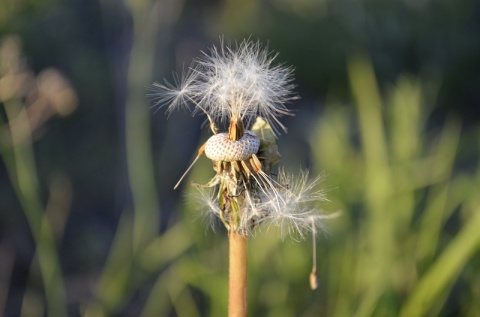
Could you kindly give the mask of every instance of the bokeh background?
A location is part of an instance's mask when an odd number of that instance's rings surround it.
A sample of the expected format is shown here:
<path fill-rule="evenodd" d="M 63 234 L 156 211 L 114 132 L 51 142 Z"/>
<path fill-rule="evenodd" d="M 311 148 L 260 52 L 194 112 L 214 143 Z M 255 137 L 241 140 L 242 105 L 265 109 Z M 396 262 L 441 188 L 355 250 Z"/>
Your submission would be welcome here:
<path fill-rule="evenodd" d="M 293 172 L 302 167 L 328 176 L 322 184 L 331 202 L 318 204 L 326 213 L 341 211 L 341 216 L 328 222 L 329 233 L 317 236 L 319 288 L 312 292 L 308 286 L 312 241 L 281 240 L 275 226 L 260 232 L 249 241 L 249 316 L 480 316 L 480 171 L 479 167 L 480 79 L 480 5 L 479 1 L 419 0 L 281 0 L 247 1 L 129 0 L 0 0 L 0 316 L 226 316 L 227 307 L 227 242 L 225 229 L 217 225 L 213 231 L 192 197 L 191 180 L 206 182 L 213 172 L 207 159 L 201 159 L 178 191 L 171 189 L 209 135 L 201 116 L 193 117 L 182 111 L 169 115 L 150 107 L 148 86 L 188 67 L 193 59 L 225 38 L 234 43 L 246 38 L 260 41 L 279 54 L 276 61 L 295 67 L 295 82 L 300 99 L 290 104 L 296 115 L 281 120 L 290 130 L 278 138 L 282 166 Z"/>

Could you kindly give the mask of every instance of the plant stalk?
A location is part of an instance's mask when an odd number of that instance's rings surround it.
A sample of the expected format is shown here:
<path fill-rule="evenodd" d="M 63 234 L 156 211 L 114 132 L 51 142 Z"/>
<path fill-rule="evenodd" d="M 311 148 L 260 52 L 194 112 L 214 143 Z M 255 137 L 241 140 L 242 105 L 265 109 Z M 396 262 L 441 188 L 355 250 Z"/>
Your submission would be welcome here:
<path fill-rule="evenodd" d="M 229 234 L 229 294 L 228 317 L 247 317 L 247 239 L 242 235 L 231 230 Z"/>
<path fill-rule="evenodd" d="M 4 101 L 4 107 L 8 123 L 0 121 L 0 128 L 7 124 L 10 128 L 13 155 L 13 159 L 8 159 L 10 154 L 7 149 L 0 144 L 0 156 L 5 157 L 6 164 L 12 183 L 24 212 L 36 244 L 38 261 L 43 281 L 48 315 L 58 317 L 67 316 L 67 309 L 64 285 L 59 255 L 51 225 L 44 213 L 44 209 L 39 196 L 39 189 L 31 131 L 27 111 L 18 98 Z"/>

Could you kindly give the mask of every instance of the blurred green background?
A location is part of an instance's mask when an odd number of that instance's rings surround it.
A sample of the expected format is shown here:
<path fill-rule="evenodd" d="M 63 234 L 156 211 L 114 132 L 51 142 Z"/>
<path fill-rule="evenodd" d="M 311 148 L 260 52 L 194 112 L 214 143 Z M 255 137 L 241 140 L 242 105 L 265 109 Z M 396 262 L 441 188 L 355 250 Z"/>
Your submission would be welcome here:
<path fill-rule="evenodd" d="M 249 316 L 480 316 L 480 170 L 479 166 L 480 80 L 480 5 L 479 1 L 418 0 L 264 0 L 189 1 L 175 0 L 0 0 L 0 316 L 226 316 L 227 307 L 227 242 L 225 230 L 219 225 L 214 232 L 191 197 L 194 192 L 188 182 L 208 180 L 214 174 L 207 159 L 201 159 L 177 192 L 171 189 L 209 134 L 202 119 L 180 111 L 167 118 L 163 110 L 155 111 L 146 96 L 148 85 L 185 69 L 197 55 L 220 42 L 222 35 L 233 42 L 248 38 L 261 41 L 279 54 L 277 61 L 295 67 L 295 83 L 301 99 L 290 105 L 297 115 L 281 120 L 290 130 L 278 138 L 281 164 L 294 173 L 300 166 L 328 176 L 323 183 L 331 202 L 318 206 L 327 212 L 342 211 L 341 217 L 328 221 L 329 234 L 317 237 L 319 288 L 312 292 L 307 284 L 311 263 L 311 241 L 282 241 L 273 226 L 249 240 Z"/>

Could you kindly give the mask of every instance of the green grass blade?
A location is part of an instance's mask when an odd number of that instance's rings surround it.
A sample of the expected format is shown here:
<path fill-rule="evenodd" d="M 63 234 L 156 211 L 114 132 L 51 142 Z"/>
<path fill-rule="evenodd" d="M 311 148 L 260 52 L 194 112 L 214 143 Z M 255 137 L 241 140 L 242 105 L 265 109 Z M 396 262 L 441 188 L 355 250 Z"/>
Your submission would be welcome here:
<path fill-rule="evenodd" d="M 400 317 L 408 317 L 423 316 L 429 310 L 438 298 L 456 278 L 465 264 L 476 250 L 478 250 L 480 242 L 480 210 L 476 210 L 473 214 L 472 219 L 465 223 L 461 230 L 450 243 L 431 267 L 423 276 L 401 310 Z"/>

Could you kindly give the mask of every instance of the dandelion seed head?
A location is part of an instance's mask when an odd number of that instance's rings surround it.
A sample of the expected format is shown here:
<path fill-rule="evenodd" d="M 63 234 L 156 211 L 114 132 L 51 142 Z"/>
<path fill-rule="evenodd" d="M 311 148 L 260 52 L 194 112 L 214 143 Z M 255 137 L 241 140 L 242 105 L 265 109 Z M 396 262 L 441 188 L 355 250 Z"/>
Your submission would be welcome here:
<path fill-rule="evenodd" d="M 270 53 L 267 48 L 262 48 L 259 42 L 244 41 L 235 48 L 222 44 L 219 48 L 215 47 L 194 62 L 185 75 L 173 85 L 166 82 L 165 84 L 155 83 L 151 88 L 151 96 L 155 107 L 159 108 L 168 105 L 167 112 L 182 107 L 194 106 L 193 113 L 203 112 L 218 123 L 225 122 L 234 118 L 240 119 L 248 126 L 259 116 L 265 118 L 278 134 L 278 127 L 286 131 L 286 127 L 277 119 L 281 116 L 290 114 L 290 110 L 286 106 L 287 102 L 296 98 L 293 92 L 293 83 L 292 68 L 281 65 L 272 65 L 276 55 Z"/>
<path fill-rule="evenodd" d="M 255 229 L 263 225 L 280 227 L 282 238 L 289 236 L 303 238 L 310 233 L 314 236 L 319 231 L 325 231 L 324 219 L 333 217 L 323 213 L 317 206 L 318 202 L 327 200 L 324 191 L 318 189 L 324 175 L 309 180 L 309 171 L 302 171 L 295 177 L 280 169 L 276 178 L 270 175 L 271 167 L 281 158 L 274 140 L 280 129 L 287 131 L 278 118 L 292 113 L 286 106 L 287 102 L 295 99 L 292 69 L 283 65 L 273 65 L 276 56 L 258 42 L 243 41 L 238 45 L 232 46 L 221 44 L 194 61 L 187 71 L 179 77 L 174 78 L 174 83 L 154 83 L 151 88 L 151 96 L 157 109 L 165 107 L 167 112 L 182 108 L 191 110 L 193 114 L 202 113 L 206 115 L 214 133 L 200 149 L 191 167 L 202 153 L 212 160 L 216 174 L 212 180 L 203 187 L 198 185 L 198 200 L 209 219 L 219 218 L 228 230 L 248 236 L 254 234 Z M 249 128 L 258 117 L 263 118 L 267 123 L 260 123 L 260 130 L 263 136 L 265 131 L 271 136 L 264 140 Z M 224 124 L 230 122 L 228 133 L 219 133 L 217 124 Z"/>

